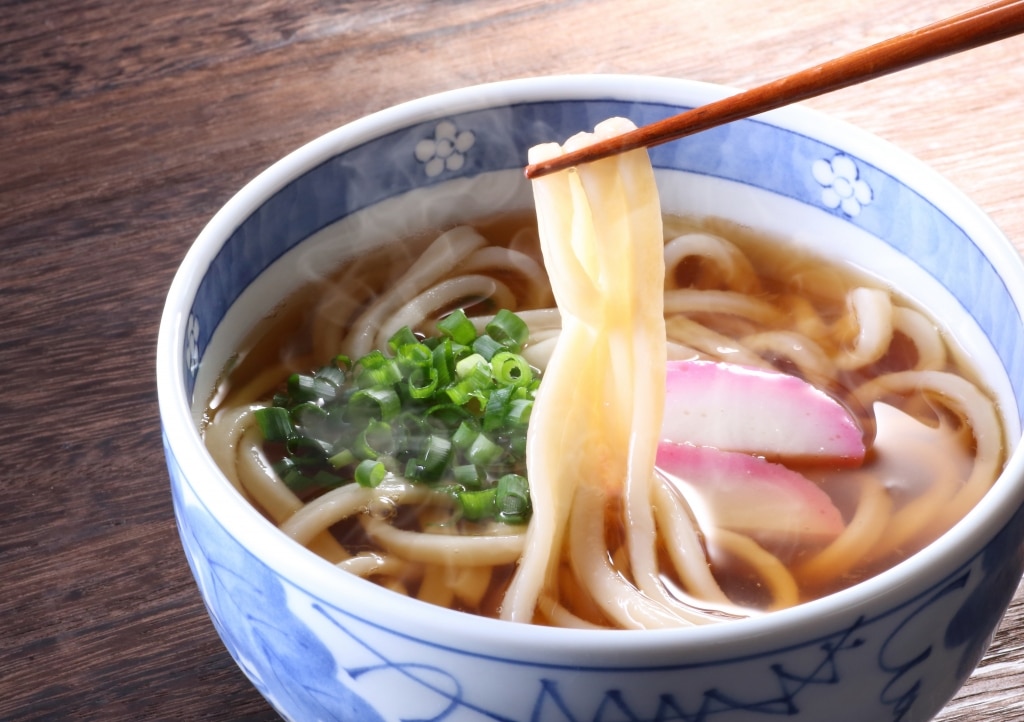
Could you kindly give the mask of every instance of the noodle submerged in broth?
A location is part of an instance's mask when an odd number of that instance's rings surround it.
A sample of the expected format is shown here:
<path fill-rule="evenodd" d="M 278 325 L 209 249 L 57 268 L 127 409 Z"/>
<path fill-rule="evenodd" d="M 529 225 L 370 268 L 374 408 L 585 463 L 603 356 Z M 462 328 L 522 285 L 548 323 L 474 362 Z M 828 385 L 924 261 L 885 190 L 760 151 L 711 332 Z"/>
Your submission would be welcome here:
<path fill-rule="evenodd" d="M 1003 434 L 993 401 L 961 359 L 954 343 L 925 312 L 854 272 L 720 220 L 663 217 L 646 151 L 638 150 L 534 181 L 537 218 L 513 215 L 450 229 L 433 240 L 401 243 L 357 259 L 337 274 L 310 284 L 263 324 L 223 381 L 204 424 L 206 446 L 235 488 L 286 533 L 338 567 L 429 603 L 513 621 L 591 628 L 657 628 L 719 621 L 791 606 L 845 588 L 896 564 L 937 538 L 973 507 L 997 477 L 1004 462 Z M 324 428 L 336 395 L 348 405 L 334 435 L 297 437 L 295 429 Z M 448 394 L 463 404 L 415 405 L 475 374 L 481 385 Z M 405 368 L 403 379 L 368 383 L 377 362 Z M 622 133 L 629 122 L 613 118 L 594 129 L 597 136 Z M 555 144 L 532 149 L 530 162 L 564 150 Z M 526 325 L 519 340 L 509 310 Z M 591 134 L 580 134 L 565 149 L 590 142 Z"/>

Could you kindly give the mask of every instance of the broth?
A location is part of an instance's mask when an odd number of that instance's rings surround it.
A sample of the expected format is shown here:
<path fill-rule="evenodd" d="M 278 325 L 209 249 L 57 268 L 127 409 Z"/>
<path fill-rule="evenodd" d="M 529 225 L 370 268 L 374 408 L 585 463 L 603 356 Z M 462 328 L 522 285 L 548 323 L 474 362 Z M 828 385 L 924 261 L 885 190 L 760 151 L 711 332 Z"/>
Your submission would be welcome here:
<path fill-rule="evenodd" d="M 667 263 L 666 292 L 703 293 L 709 298 L 690 311 L 665 313 L 670 358 L 711 360 L 765 368 L 796 376 L 827 392 L 854 416 L 868 444 L 864 462 L 859 466 L 812 459 L 785 462 L 787 467 L 823 490 L 841 515 L 846 536 L 820 539 L 775 523 L 741 533 L 719 529 L 697 486 L 674 478 L 669 491 L 696 522 L 698 543 L 728 604 L 705 600 L 671 561 L 670 541 L 660 535 L 656 552 L 662 581 L 682 601 L 714 620 L 747 615 L 807 601 L 837 591 L 897 564 L 941 535 L 973 506 L 1002 469 L 1004 453 L 1000 428 L 972 429 L 971 414 L 930 386 L 888 387 L 876 380 L 915 371 L 977 389 L 984 388 L 951 339 L 927 313 L 858 272 L 801 252 L 781 241 L 719 219 L 664 218 Z M 311 281 L 258 327 L 223 378 L 206 415 L 206 443 L 238 490 L 278 525 L 325 490 L 313 488 L 291 493 L 279 482 L 272 492 L 253 490 L 268 479 L 253 479 L 253 467 L 266 469 L 281 459 L 281 449 L 261 442 L 243 413 L 254 405 L 266 405 L 292 373 L 308 373 L 339 353 L 361 356 L 350 348 L 378 335 L 375 328 L 359 336 L 359 319 L 383 291 L 400 287 L 411 264 L 434 238 L 409 239 L 351 263 L 333 275 Z M 449 489 L 427 499 L 399 497 L 358 502 L 356 511 L 308 542 L 316 552 L 396 591 L 471 613 L 496 616 L 516 566 L 514 560 L 492 564 L 446 565 L 417 560 L 395 561 L 395 546 L 383 547 L 367 530 L 367 519 L 384 520 L 397 530 L 449 537 L 521 538 L 525 526 L 466 520 L 451 510 Z M 493 315 L 501 305 L 519 313 L 552 307 L 551 289 L 538 283 L 532 266 L 543 267 L 534 218 L 531 213 L 496 217 L 474 224 L 489 248 L 512 249 L 512 259 L 476 249 L 445 263 L 447 270 L 427 285 L 460 275 L 487 277 L 511 303 L 481 297 L 476 288 L 427 310 L 411 329 L 422 336 L 434 335 L 436 322 L 457 307 L 471 317 Z M 851 289 L 876 288 L 890 296 L 897 320 L 886 350 L 865 364 L 848 360 L 862 341 L 864 324 L 851 309 Z M 562 559 L 556 597 L 538 605 L 534 622 L 616 626 L 585 593 L 571 563 Z M 602 514 L 610 564 L 626 579 L 630 578 L 623 513 L 613 496 Z M 558 329 L 532 328 L 535 351 Z M 758 311 L 737 310 L 731 300 L 743 297 Z M 995 418 L 994 403 L 986 392 L 987 418 Z M 867 525 L 875 530 L 859 537 L 849 530 Z M 256 460 L 247 467 L 239 458 L 247 454 Z"/>

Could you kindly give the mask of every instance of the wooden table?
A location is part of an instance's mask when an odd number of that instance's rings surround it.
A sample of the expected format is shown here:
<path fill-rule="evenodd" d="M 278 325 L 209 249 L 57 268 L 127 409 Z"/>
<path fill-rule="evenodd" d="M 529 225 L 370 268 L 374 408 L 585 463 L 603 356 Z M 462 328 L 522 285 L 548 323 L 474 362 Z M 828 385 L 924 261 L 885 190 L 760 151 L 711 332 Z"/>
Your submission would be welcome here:
<path fill-rule="evenodd" d="M 160 440 L 154 378 L 154 356 L 159 315 L 174 269 L 205 222 L 245 181 L 296 146 L 346 121 L 397 102 L 469 84 L 541 74 L 623 72 L 683 77 L 747 87 L 970 7 L 973 0 L 762 0 L 512 0 L 316 2 L 309 0 L 156 1 L 4 0 L 0 6 L 0 450 L 0 719 L 156 719 L 256 720 L 276 718 L 221 647 L 202 605 L 176 537 Z M 807 103 L 875 132 L 925 160 L 971 195 L 1024 250 L 1024 37 L 937 62 Z M 941 716 L 941 720 L 1024 719 L 1024 597 L 1018 596 L 983 665 Z"/>

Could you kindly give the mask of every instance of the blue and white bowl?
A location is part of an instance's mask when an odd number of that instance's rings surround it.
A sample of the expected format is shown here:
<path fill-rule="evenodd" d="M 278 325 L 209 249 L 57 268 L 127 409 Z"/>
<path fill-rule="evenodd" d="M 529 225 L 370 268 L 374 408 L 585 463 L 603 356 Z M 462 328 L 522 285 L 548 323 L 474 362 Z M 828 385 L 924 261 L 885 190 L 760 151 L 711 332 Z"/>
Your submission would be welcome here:
<path fill-rule="evenodd" d="M 753 619 L 682 630 L 609 632 L 535 627 L 469 616 L 420 603 L 340 572 L 281 534 L 234 491 L 203 447 L 196 425 L 219 373 L 244 335 L 314 269 L 328 267 L 399 234 L 532 205 L 522 170 L 528 146 L 565 138 L 610 116 L 627 116 L 640 125 L 722 97 L 728 90 L 694 82 L 639 77 L 587 76 L 519 80 L 445 93 L 391 108 L 335 130 L 292 153 L 248 184 L 211 220 L 187 255 L 170 289 L 159 333 L 157 372 L 165 448 L 181 539 L 210 616 L 234 659 L 272 705 L 290 720 L 532 721 L 685 720 L 689 722 L 927 720 L 937 713 L 971 673 L 988 644 L 1024 570 L 1024 459 L 1018 445 L 1024 409 L 1024 268 L 1014 248 L 972 203 L 928 168 L 877 138 L 803 108 L 787 108 L 653 149 L 665 210 L 723 216 L 856 263 L 932 309 L 954 329 L 996 394 L 1014 452 L 1002 476 L 984 500 L 954 529 L 908 561 L 862 584 L 818 601 Z"/>

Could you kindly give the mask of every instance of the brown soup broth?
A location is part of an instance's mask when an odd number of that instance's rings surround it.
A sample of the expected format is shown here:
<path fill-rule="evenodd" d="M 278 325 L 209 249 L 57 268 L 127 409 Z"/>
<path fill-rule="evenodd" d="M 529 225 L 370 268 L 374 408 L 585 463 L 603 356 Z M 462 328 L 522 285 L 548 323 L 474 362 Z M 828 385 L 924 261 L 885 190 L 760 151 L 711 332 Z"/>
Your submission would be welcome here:
<path fill-rule="evenodd" d="M 866 483 L 884 488 L 891 518 L 929 494 L 935 469 L 945 469 L 952 477 L 949 498 L 971 472 L 976 449 L 973 435 L 943 404 L 927 397 L 887 398 L 886 402 L 942 431 L 930 437 L 912 429 L 905 440 L 900 425 L 889 425 L 883 430 L 893 438 L 877 437 L 873 412 L 854 401 L 852 391 L 878 374 L 909 369 L 917 362 L 917 348 L 908 338 L 897 331 L 887 353 L 870 366 L 841 372 L 833 379 L 814 378 L 786 357 L 765 357 L 780 370 L 802 376 L 832 394 L 857 417 L 870 443 L 865 464 L 856 470 L 810 464 L 793 468 L 820 485 L 831 497 L 847 522 L 854 517 Z M 206 414 L 210 420 L 222 409 L 268 400 L 291 372 L 305 373 L 325 362 L 313 329 L 331 328 L 338 337 L 380 289 L 391 288 L 434 235 L 404 240 L 347 264 L 340 271 L 312 280 L 278 307 L 250 336 L 223 377 Z M 690 314 L 692 319 L 729 339 L 766 331 L 785 331 L 816 325 L 830 329 L 822 338 L 828 354 L 855 340 L 857 329 L 847 309 L 847 294 L 855 285 L 879 287 L 878 282 L 850 268 L 827 262 L 753 230 L 715 219 L 666 218 L 666 236 L 694 230 L 723 236 L 742 251 L 757 272 L 758 298 L 778 309 L 776 325 L 763 326 L 715 310 Z M 937 515 L 941 522 L 922 524 L 890 547 L 881 538 L 862 558 L 830 577 L 806 571 L 807 563 L 824 550 L 792 536 L 756 539 L 789 569 L 800 586 L 800 602 L 813 599 L 858 582 L 896 564 L 934 540 L 966 512 L 967 508 Z M 761 573 L 717 544 L 715 529 L 699 530 L 714 574 L 726 594 L 739 606 L 770 608 Z M 473 225 L 494 245 L 513 246 L 542 264 L 535 233 L 523 233 L 523 228 L 536 228 L 532 212 L 491 218 Z M 667 287 L 723 290 L 729 283 L 720 270 L 704 260 L 689 257 L 677 266 L 666 280 Z M 485 591 L 471 602 L 457 597 L 447 603 L 464 611 L 495 616 L 515 565 L 504 564 L 490 571 Z M 605 624 L 600 612 L 584 600 L 574 602 L 576 585 L 569 565 L 563 562 L 560 588 L 565 606 L 584 620 Z M 404 578 L 381 582 L 415 597 L 427 585 L 440 583 L 426 565 L 412 565 Z M 333 534 L 350 553 L 375 550 L 357 522 L 349 520 L 333 527 Z M 945 338 L 950 351 L 946 369 L 984 389 L 976 374 L 963 365 L 953 339 Z M 471 527 L 439 517 L 427 522 L 407 510 L 395 523 L 413 530 L 427 523 Z M 606 535 L 611 550 L 614 540 L 623 538 L 621 514 L 608 513 Z M 500 277 L 518 296 L 522 282 L 512 271 Z M 327 297 L 339 298 L 337 313 L 320 317 Z M 470 298 L 461 305 L 493 313 L 484 300 Z M 683 585 L 669 569 L 664 579 L 671 588 Z M 888 289 L 899 306 L 914 306 L 907 299 Z M 923 452 L 930 457 L 925 465 L 913 456 Z"/>

